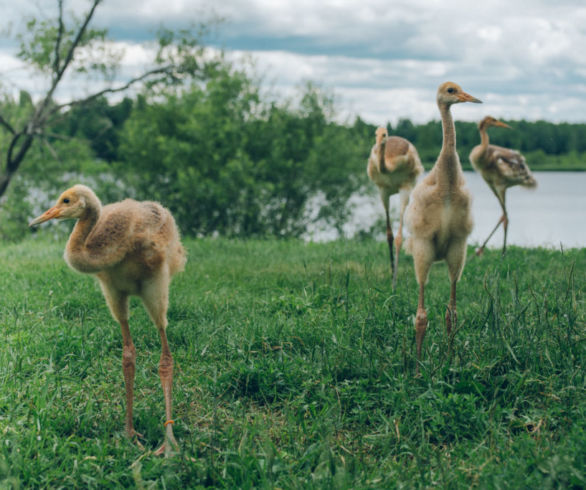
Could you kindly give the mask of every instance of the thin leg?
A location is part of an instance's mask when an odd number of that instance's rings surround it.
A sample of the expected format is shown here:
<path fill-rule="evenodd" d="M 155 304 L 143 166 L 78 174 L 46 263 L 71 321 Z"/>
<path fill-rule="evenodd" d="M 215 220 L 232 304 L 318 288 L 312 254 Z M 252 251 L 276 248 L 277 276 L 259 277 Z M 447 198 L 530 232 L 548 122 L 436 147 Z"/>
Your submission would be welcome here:
<path fill-rule="evenodd" d="M 120 292 L 103 281 L 100 281 L 101 288 L 111 313 L 115 320 L 117 320 L 121 327 L 123 345 L 122 356 L 122 367 L 125 384 L 126 400 L 126 413 L 125 424 L 126 432 L 129 438 L 143 437 L 135 431 L 133 424 L 133 401 L 136 355 L 136 351 L 131 337 L 128 320 L 128 295 Z M 137 441 L 138 445 L 143 446 Z"/>
<path fill-rule="evenodd" d="M 167 458 L 171 453 L 172 449 L 178 450 L 179 446 L 173 434 L 172 403 L 173 361 L 173 359 L 168 344 L 165 329 L 159 329 L 161 340 L 162 350 L 159 367 L 159 373 L 165 401 L 165 412 L 166 416 L 165 429 L 165 443 L 157 450 L 156 454 L 164 454 Z"/>
<path fill-rule="evenodd" d="M 395 268 L 394 253 L 393 249 L 394 239 L 392 230 L 390 222 L 388 208 L 384 211 L 386 211 L 386 229 L 387 241 L 389 249 L 389 255 L 391 267 L 391 271 L 394 278 L 395 274 Z M 394 287 L 394 280 L 393 278 L 393 289 Z"/>
<path fill-rule="evenodd" d="M 506 209 L 504 195 L 503 193 L 502 207 L 503 207 L 504 216 L 503 217 L 504 237 L 502 253 L 503 257 L 506 253 L 507 239 L 508 228 L 509 222 L 508 215 Z"/>
<path fill-rule="evenodd" d="M 125 426 L 128 437 L 142 436 L 136 432 L 133 426 L 133 392 L 135 373 L 136 351 L 130 333 L 128 321 L 121 321 L 121 328 L 123 340 L 123 349 L 122 362 L 126 394 L 126 415 Z"/>
<path fill-rule="evenodd" d="M 456 292 L 457 280 L 452 280 L 451 283 L 450 299 L 445 318 L 446 320 L 446 326 L 448 337 L 450 337 L 452 330 L 452 326 L 457 324 L 456 299 Z"/>
<path fill-rule="evenodd" d="M 166 458 L 170 455 L 173 449 L 178 450 L 178 444 L 173 433 L 172 404 L 173 360 L 168 344 L 166 333 L 167 321 L 168 293 L 169 279 L 168 274 L 161 273 L 150 282 L 144 285 L 141 297 L 148 312 L 151 318 L 157 327 L 161 338 L 161 356 L 159 366 L 159 373 L 165 401 L 165 414 L 166 418 L 165 427 L 165 440 L 163 445 L 154 453 L 158 455 L 165 454 Z"/>
<path fill-rule="evenodd" d="M 428 322 L 424 299 L 425 293 L 425 286 L 434 257 L 434 251 L 429 241 L 423 240 L 416 240 L 412 238 L 412 253 L 414 261 L 415 273 L 419 288 L 418 306 L 415 321 L 416 344 L 417 350 L 417 359 L 416 374 L 419 375 L 419 367 L 422 357 L 422 350 L 423 342 L 426 332 Z"/>
<path fill-rule="evenodd" d="M 504 256 L 506 252 L 507 236 L 509 220 L 508 219 L 508 214 L 506 208 L 505 196 L 506 188 L 499 188 L 494 190 L 497 197 L 501 206 L 503 213 L 501 220 L 503 224 L 504 232 L 503 246 L 502 251 L 502 255 Z"/>
<path fill-rule="evenodd" d="M 394 278 L 395 270 L 395 266 L 393 248 L 394 239 L 391 224 L 389 210 L 389 202 L 390 194 L 381 191 L 381 197 L 385 211 L 386 223 L 386 233 L 389 250 L 391 272 Z M 393 284 L 393 290 L 394 288 L 394 282 Z"/>
<path fill-rule="evenodd" d="M 489 235 L 480 247 L 475 252 L 477 256 L 479 256 L 483 254 L 485 246 L 501 224 L 502 223 L 504 222 L 505 218 L 504 214 L 499 220 Z"/>
<path fill-rule="evenodd" d="M 399 226 L 397 235 L 394 241 L 395 247 L 395 254 L 393 273 L 393 280 L 392 285 L 394 291 L 395 290 L 398 271 L 398 267 L 399 257 L 403 239 L 402 234 L 403 224 L 405 211 L 409 200 L 409 194 L 410 190 L 401 189 L 400 194 L 400 209 Z"/>
<path fill-rule="evenodd" d="M 425 286 L 422 282 L 419 286 L 419 294 L 417 312 L 415 321 L 416 339 L 417 357 L 416 374 L 419 375 L 419 365 L 421 358 L 423 341 L 425 336 L 428 323 L 427 315 L 424 304 L 424 290 Z"/>
<path fill-rule="evenodd" d="M 504 226 L 504 241 L 502 254 L 504 255 L 506 250 L 507 231 L 508 225 L 508 217 L 505 204 L 505 196 L 506 188 L 501 187 L 497 188 L 490 186 L 491 189 L 497 198 L 502 209 L 503 213 L 497 224 L 480 248 L 476 249 L 476 255 L 482 255 L 482 254 L 487 243 L 499 227 L 502 222 Z"/>
<path fill-rule="evenodd" d="M 503 221 L 504 231 L 504 239 L 502 252 L 502 256 L 504 256 L 506 253 L 507 240 L 508 226 L 509 222 L 508 217 L 505 216 Z"/>
<path fill-rule="evenodd" d="M 452 243 L 446 257 L 446 261 L 448 266 L 448 271 L 450 279 L 450 298 L 445 317 L 446 323 L 446 327 L 449 340 L 451 347 L 453 327 L 457 326 L 456 294 L 457 284 L 464 267 L 466 256 L 466 239 L 462 241 Z"/>

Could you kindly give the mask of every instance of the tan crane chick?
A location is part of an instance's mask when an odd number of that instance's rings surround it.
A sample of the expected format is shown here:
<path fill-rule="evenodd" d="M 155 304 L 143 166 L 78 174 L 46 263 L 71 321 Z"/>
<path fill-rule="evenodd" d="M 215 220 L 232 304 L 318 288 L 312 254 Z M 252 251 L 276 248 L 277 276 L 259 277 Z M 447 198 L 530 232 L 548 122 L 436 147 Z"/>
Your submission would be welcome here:
<path fill-rule="evenodd" d="M 466 242 L 473 226 L 471 211 L 471 197 L 466 184 L 457 152 L 455 127 L 450 110 L 452 104 L 467 102 L 481 103 L 481 101 L 464 92 L 458 84 L 451 82 L 445 82 L 439 86 L 437 93 L 437 102 L 442 119 L 443 143 L 440 154 L 432 170 L 413 190 L 406 220 L 411 233 L 407 248 L 413 256 L 416 277 L 419 287 L 418 307 L 415 322 L 418 365 L 418 373 L 423 341 L 428 323 L 424 300 L 425 287 L 431 266 L 436 261 L 443 260 L 447 262 L 451 286 L 450 299 L 446 314 L 446 324 L 448 336 L 456 322 L 456 286 L 463 270 L 466 253 Z"/>
<path fill-rule="evenodd" d="M 486 130 L 490 127 L 498 127 L 511 128 L 507 125 L 491 116 L 487 116 L 480 121 L 478 126 L 481 138 L 481 144 L 476 146 L 470 153 L 469 158 L 472 165 L 482 176 L 500 203 L 503 213 L 496 225 L 482 245 L 477 249 L 476 254 L 481 256 L 487 243 L 502 223 L 504 230 L 504 238 L 502 252 L 503 256 L 506 252 L 507 234 L 509 221 L 505 203 L 505 191 L 510 187 L 518 185 L 529 188 L 535 188 L 537 184 L 522 154 L 514 150 L 489 144 L 489 137 Z"/>
<path fill-rule="evenodd" d="M 395 288 L 397 275 L 399 254 L 403 239 L 402 232 L 405 209 L 409 201 L 409 195 L 416 183 L 417 178 L 424 170 L 416 149 L 408 140 L 395 136 L 389 137 L 386 128 L 380 126 L 375 133 L 375 144 L 372 148 L 367 165 L 367 173 L 371 181 L 378 187 L 386 218 L 386 229 L 392 275 L 392 287 Z M 394 240 L 389 213 L 389 204 L 390 196 L 397 193 L 400 195 L 400 205 L 399 226 L 396 238 Z M 393 251 L 393 241 L 396 248 L 395 258 Z"/>
<path fill-rule="evenodd" d="M 156 202 L 140 202 L 130 199 L 104 206 L 91 189 L 83 185 L 75 185 L 61 194 L 55 205 L 31 222 L 30 227 L 52 219 L 73 219 L 78 220 L 66 245 L 64 257 L 69 266 L 77 271 L 94 275 L 98 280 L 111 313 L 121 326 L 123 345 L 122 362 L 126 393 L 126 432 L 130 438 L 140 436 L 133 427 L 133 391 L 136 354 L 129 327 L 129 296 L 134 295 L 141 298 L 160 335 L 162 348 L 159 370 L 165 401 L 166 420 L 165 425 L 165 441 L 156 453 L 169 455 L 172 448 L 178 448 L 172 429 L 172 393 L 173 361 L 166 335 L 169 284 L 172 276 L 184 268 L 186 256 L 175 221 L 169 211 Z"/>

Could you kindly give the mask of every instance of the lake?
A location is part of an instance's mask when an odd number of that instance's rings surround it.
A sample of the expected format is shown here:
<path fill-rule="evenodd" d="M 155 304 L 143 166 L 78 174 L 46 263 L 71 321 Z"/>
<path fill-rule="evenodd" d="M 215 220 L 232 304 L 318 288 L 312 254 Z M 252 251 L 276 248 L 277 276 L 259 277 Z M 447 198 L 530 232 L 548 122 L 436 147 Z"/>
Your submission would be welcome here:
<path fill-rule="evenodd" d="M 567 248 L 580 248 L 586 246 L 586 172 L 533 172 L 539 186 L 533 191 L 518 186 L 509 188 L 506 195 L 509 218 L 508 244 L 528 247 Z M 465 177 L 473 197 L 473 205 L 474 229 L 468 240 L 468 244 L 480 244 L 488 235 L 502 214 L 498 201 L 480 175 L 475 172 L 465 172 Z M 354 208 L 351 218 L 344 228 L 344 236 L 351 237 L 359 231 L 369 229 L 384 213 L 378 193 L 370 195 L 356 195 L 352 197 L 351 204 Z M 339 238 L 336 230 L 315 226 L 306 235 L 307 240 L 324 241 Z M 493 236 L 488 244 L 488 248 L 501 248 L 503 239 L 502 226 Z M 393 215 L 397 216 L 399 203 L 398 196 L 391 197 Z M 393 224 L 393 229 L 396 233 L 397 224 L 396 219 Z M 380 232 L 383 239 L 384 227 Z"/>

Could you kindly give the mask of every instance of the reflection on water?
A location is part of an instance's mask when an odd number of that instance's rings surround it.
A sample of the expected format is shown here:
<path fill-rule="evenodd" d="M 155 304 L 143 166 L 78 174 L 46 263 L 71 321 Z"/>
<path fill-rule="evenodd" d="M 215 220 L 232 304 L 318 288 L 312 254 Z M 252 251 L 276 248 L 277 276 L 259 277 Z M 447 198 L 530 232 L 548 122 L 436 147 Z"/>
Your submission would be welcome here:
<path fill-rule="evenodd" d="M 534 190 L 528 190 L 518 186 L 510 188 L 506 195 L 509 220 L 508 244 L 521 246 L 559 248 L 561 243 L 566 248 L 586 247 L 586 172 L 534 172 L 539 186 Z M 501 216 L 501 208 L 496 198 L 479 174 L 475 172 L 466 172 L 465 177 L 473 197 L 473 215 L 475 225 L 468 244 L 479 244 L 486 238 Z M 384 214 L 378 195 L 358 196 L 351 198 L 355 209 L 351 219 L 344 228 L 345 236 L 350 237 L 360 230 L 369 229 L 376 220 Z M 316 228 L 308 233 L 307 238 L 318 241 L 327 241 L 338 237 L 336 231 L 331 229 L 320 230 Z M 503 235 L 502 226 L 492 237 L 487 247 L 498 248 L 502 247 Z M 394 210 L 393 215 L 397 216 L 398 196 L 392 196 L 391 201 Z M 396 219 L 392 229 L 396 230 Z"/>

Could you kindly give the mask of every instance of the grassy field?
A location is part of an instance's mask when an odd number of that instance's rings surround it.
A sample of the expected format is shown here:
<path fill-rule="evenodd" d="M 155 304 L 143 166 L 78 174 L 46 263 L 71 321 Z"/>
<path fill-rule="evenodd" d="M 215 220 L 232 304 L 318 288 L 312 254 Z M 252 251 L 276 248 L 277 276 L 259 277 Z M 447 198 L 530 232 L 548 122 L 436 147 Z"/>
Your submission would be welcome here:
<path fill-rule="evenodd" d="M 137 300 L 132 303 L 131 328 L 137 350 L 135 424 L 146 448 L 143 452 L 124 437 L 124 388 L 121 370 L 121 337 L 93 278 L 69 271 L 62 258 L 63 244 L 29 242 L 0 248 L 0 286 L 2 293 L 0 326 L 0 488 L 134 486 L 140 488 L 249 487 L 318 488 L 583 488 L 586 484 L 585 314 L 584 297 L 586 250 L 553 251 L 512 248 L 504 260 L 496 250 L 469 261 L 459 286 L 459 327 L 450 350 L 443 318 L 449 290 L 445 264 L 433 266 L 428 292 L 429 325 L 421 377 L 415 378 L 414 316 L 417 291 L 410 257 L 401 257 L 398 292 L 391 293 L 385 242 L 345 241 L 310 245 L 295 241 L 237 241 L 209 240 L 187 241 L 189 267 L 172 285 L 168 335 L 175 362 L 174 404 L 175 430 L 182 452 L 167 460 L 151 454 L 163 439 L 164 405 L 157 371 L 160 352 L 158 334 Z"/>

